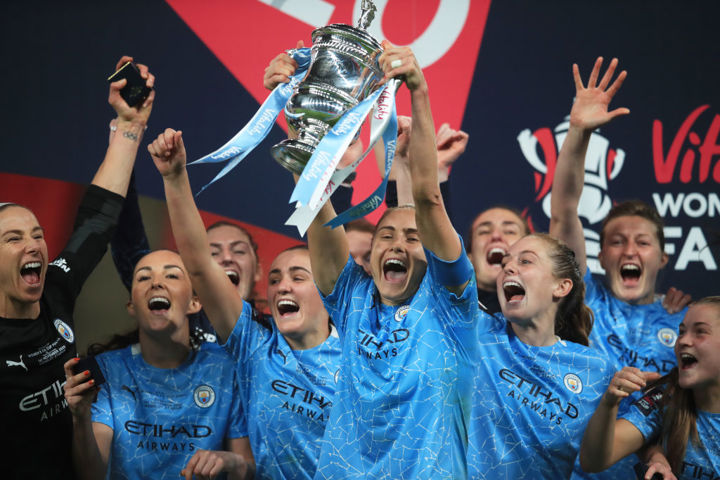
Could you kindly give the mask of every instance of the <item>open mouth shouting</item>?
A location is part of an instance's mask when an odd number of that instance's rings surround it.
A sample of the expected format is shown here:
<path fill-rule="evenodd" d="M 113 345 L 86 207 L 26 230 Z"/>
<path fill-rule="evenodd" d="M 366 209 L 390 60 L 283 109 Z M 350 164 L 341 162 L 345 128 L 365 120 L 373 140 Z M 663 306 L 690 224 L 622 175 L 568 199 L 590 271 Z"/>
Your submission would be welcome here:
<path fill-rule="evenodd" d="M 502 261 L 507 252 L 505 249 L 498 247 L 493 247 L 487 252 L 486 256 L 486 260 L 488 264 L 492 266 L 496 265 L 501 266 Z"/>
<path fill-rule="evenodd" d="M 506 301 L 509 305 L 516 304 L 522 301 L 525 297 L 525 289 L 522 285 L 515 281 L 505 281 L 503 284 L 503 291 Z"/>
<path fill-rule="evenodd" d="M 389 258 L 383 264 L 383 276 L 386 281 L 390 283 L 397 284 L 403 283 L 407 279 L 408 273 L 408 269 L 405 262 L 396 258 Z"/>
<path fill-rule="evenodd" d="M 288 299 L 282 299 L 277 302 L 276 306 L 279 316 L 282 318 L 292 315 L 298 312 L 300 307 L 295 301 Z"/>
<path fill-rule="evenodd" d="M 148 308 L 153 314 L 160 315 L 167 313 L 171 306 L 170 300 L 164 297 L 160 296 L 153 296 L 148 302 Z"/>
<path fill-rule="evenodd" d="M 691 354 L 687 353 L 680 353 L 679 364 L 681 370 L 686 370 L 690 369 L 695 366 L 698 362 L 697 358 Z"/>
<path fill-rule="evenodd" d="M 31 261 L 33 262 L 28 262 L 23 265 L 20 270 L 20 275 L 24 282 L 31 286 L 39 286 L 41 282 L 42 263 L 38 261 Z"/>
<path fill-rule="evenodd" d="M 632 263 L 626 263 L 621 265 L 620 270 L 620 274 L 622 281 L 625 286 L 634 286 L 638 284 L 640 278 L 642 273 L 642 269 L 639 265 Z"/>
<path fill-rule="evenodd" d="M 237 271 L 227 269 L 226 268 L 225 273 L 233 284 L 234 286 L 238 285 L 240 281 L 240 277 Z"/>

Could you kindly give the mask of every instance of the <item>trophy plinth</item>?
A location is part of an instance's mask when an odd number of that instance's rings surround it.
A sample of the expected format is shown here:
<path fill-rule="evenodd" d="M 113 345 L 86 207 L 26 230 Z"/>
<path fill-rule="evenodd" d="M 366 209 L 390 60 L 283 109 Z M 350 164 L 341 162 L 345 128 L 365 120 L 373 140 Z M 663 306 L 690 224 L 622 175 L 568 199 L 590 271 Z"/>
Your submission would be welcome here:
<path fill-rule="evenodd" d="M 380 44 L 364 30 L 343 24 L 333 24 L 314 30 L 312 34 L 311 63 L 304 79 L 297 87 L 285 106 L 285 114 L 291 136 L 296 138 L 285 140 L 272 147 L 271 152 L 274 158 L 287 169 L 299 176 L 322 138 L 346 112 L 372 93 L 384 76 L 377 60 L 382 50 Z"/>

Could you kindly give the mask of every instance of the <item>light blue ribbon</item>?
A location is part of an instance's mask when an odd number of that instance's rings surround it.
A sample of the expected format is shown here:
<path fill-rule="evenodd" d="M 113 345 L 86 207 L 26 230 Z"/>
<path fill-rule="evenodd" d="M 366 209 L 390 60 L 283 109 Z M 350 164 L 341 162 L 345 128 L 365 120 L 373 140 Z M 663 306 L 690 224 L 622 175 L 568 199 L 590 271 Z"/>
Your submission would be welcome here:
<path fill-rule="evenodd" d="M 352 207 L 329 221 L 324 225 L 334 228 L 366 215 L 378 208 L 382 204 L 385 194 L 389 175 L 392 165 L 396 149 L 397 135 L 397 116 L 393 93 L 392 108 L 389 121 L 382 135 L 385 151 L 385 170 L 383 180 L 376 190 L 367 198 L 357 205 Z"/>
<path fill-rule="evenodd" d="M 386 179 L 391 167 L 394 155 L 397 132 L 397 125 L 395 105 L 395 93 L 400 83 L 397 79 L 392 79 L 385 87 L 380 94 L 375 112 L 372 116 L 371 127 L 371 137 L 367 149 L 349 165 L 339 170 L 334 170 L 344 151 L 336 152 L 333 160 L 327 164 L 327 169 L 321 176 L 332 175 L 329 182 L 324 180 L 316 186 L 319 196 L 311 199 L 310 204 L 297 204 L 296 209 L 285 224 L 296 226 L 302 237 L 320 209 L 338 187 L 359 165 L 372 150 L 374 145 L 382 135 L 385 145 Z M 386 185 L 382 185 L 373 194 L 358 205 L 343 213 L 331 222 L 334 227 L 365 215 L 381 205 Z"/>
<path fill-rule="evenodd" d="M 278 84 L 248 123 L 231 139 L 224 145 L 214 152 L 203 157 L 189 164 L 190 165 L 228 162 L 226 166 L 207 184 L 198 191 L 197 196 L 216 181 L 223 177 L 238 165 L 269 133 L 279 114 L 283 110 L 293 91 L 295 86 L 303 79 L 310 64 L 311 56 L 311 48 L 300 48 L 288 52 L 297 63 L 298 67 L 294 75 L 290 77 L 290 82 Z"/>
<path fill-rule="evenodd" d="M 320 141 L 300 176 L 291 196 L 289 203 L 298 202 L 302 205 L 308 205 L 312 208 L 315 208 L 341 157 L 354 138 L 372 107 L 384 89 L 379 87 L 376 91 L 345 113 Z"/>

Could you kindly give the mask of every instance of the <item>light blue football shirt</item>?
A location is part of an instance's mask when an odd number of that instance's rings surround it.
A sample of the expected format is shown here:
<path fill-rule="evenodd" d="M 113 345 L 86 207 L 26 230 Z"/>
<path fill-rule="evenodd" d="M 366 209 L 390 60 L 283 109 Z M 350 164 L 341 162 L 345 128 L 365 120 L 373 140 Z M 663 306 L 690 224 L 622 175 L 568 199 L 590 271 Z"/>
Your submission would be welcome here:
<path fill-rule="evenodd" d="M 590 346 L 604 353 L 614 365 L 617 372 L 625 366 L 632 366 L 645 371 L 654 371 L 665 375 L 677 364 L 673 348 L 677 337 L 678 328 L 688 308 L 675 314 L 667 313 L 660 299 L 645 305 L 633 305 L 616 298 L 605 285 L 594 277 L 588 269 L 584 278 L 586 285 L 586 303 L 593 311 L 595 320 L 590 336 Z M 623 480 L 634 477 L 633 465 L 641 460 L 632 454 L 604 472 L 596 474 L 588 474 L 582 471 L 578 461 L 572 480 L 588 479 L 599 480 Z M 621 403 L 620 413 L 624 412 L 639 395 L 635 395 Z"/>
<path fill-rule="evenodd" d="M 633 305 L 618 299 L 601 283 L 595 280 L 588 270 L 585 276 L 586 290 L 586 303 L 593 311 L 595 318 L 590 337 L 590 346 L 604 352 L 618 370 L 625 366 L 632 366 L 645 371 L 654 371 L 664 375 L 677 365 L 673 348 L 677 337 L 678 328 L 688 308 L 674 314 L 669 314 L 662 305 L 661 299 L 650 304 L 642 305 Z"/>
<path fill-rule="evenodd" d="M 470 411 L 473 366 L 478 359 L 476 324 L 478 317 L 477 290 L 469 261 L 464 254 L 455 262 L 442 262 L 426 249 L 428 269 L 415 295 L 402 306 L 381 305 L 373 280 L 350 258 L 339 277 L 332 293 L 323 299 L 327 310 L 336 321 L 340 335 L 343 355 L 339 386 L 323 443 L 316 479 L 368 478 L 393 480 L 452 479 L 466 478 L 467 423 Z M 460 297 L 449 292 L 438 280 L 438 268 L 466 270 L 472 278 Z"/>
<path fill-rule="evenodd" d="M 696 424 L 700 440 L 699 446 L 688 440 L 685 457 L 682 462 L 680 471 L 674 473 L 679 480 L 720 480 L 720 414 L 715 414 L 698 410 Z M 656 389 L 647 393 L 640 399 L 624 414 L 620 416 L 634 425 L 642 434 L 646 442 L 655 441 L 662 431 L 662 409 L 658 403 L 662 395 L 661 391 Z"/>
<path fill-rule="evenodd" d="M 519 340 L 502 315 L 491 316 L 483 312 L 483 320 L 478 340 L 483 357 L 476 369 L 468 458 L 469 478 L 490 480 L 541 479 L 555 479 L 568 478 L 577 455 L 585 427 L 614 373 L 613 368 L 603 355 L 587 347 L 560 339 L 552 346 L 539 347 L 528 345 Z"/>
<path fill-rule="evenodd" d="M 320 451 L 320 440 L 323 436 L 333 402 L 340 360 L 339 340 L 335 331 L 321 344 L 309 350 L 292 350 L 272 322 L 253 319 L 251 306 L 244 302 L 243 311 L 224 347 L 235 360 L 240 378 L 242 403 L 247 413 L 249 437 L 256 463 L 256 479 L 312 479 L 315 472 Z"/>
<path fill-rule="evenodd" d="M 160 369 L 147 364 L 142 357 L 139 344 L 101 354 L 96 357 L 107 382 L 101 386 L 97 400 L 92 407 L 92 421 L 102 423 L 114 430 L 107 477 L 115 479 L 176 479 L 198 449 L 222 450 L 225 438 L 237 438 L 247 436 L 244 415 L 237 396 L 238 384 L 233 361 L 217 344 L 205 343 L 192 353 L 183 364 L 173 369 Z"/>

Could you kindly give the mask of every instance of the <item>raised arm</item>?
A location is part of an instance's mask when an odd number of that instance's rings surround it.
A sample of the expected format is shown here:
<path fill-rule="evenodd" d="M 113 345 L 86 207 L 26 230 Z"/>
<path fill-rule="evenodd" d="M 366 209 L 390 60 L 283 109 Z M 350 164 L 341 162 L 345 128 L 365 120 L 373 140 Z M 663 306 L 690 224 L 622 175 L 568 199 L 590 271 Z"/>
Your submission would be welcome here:
<path fill-rule="evenodd" d="M 186 153 L 182 138 L 182 132 L 167 128 L 148 148 L 158 170 L 163 178 L 167 204 L 173 233 L 183 262 L 189 273 L 193 287 L 198 295 L 206 313 L 221 340 L 226 341 L 233 329 L 243 309 L 243 300 L 237 292 L 220 265 L 213 261 L 204 225 L 194 201 L 186 169 Z"/>
<path fill-rule="evenodd" d="M 618 63 L 617 59 L 613 59 L 599 83 L 597 83 L 603 59 L 599 57 L 596 61 L 590 76 L 587 87 L 583 86 L 577 64 L 573 64 L 573 74 L 576 90 L 576 97 L 570 113 L 570 126 L 560 151 L 553 181 L 551 197 L 551 216 L 549 234 L 566 242 L 575 252 L 583 274 L 586 269 L 586 257 L 583 228 L 577 211 L 584 183 L 584 162 L 591 135 L 595 129 L 609 122 L 615 117 L 630 113 L 628 108 L 619 108 L 608 112 L 608 107 L 613 97 L 622 85 L 627 73 L 623 70 L 610 86 L 610 83 Z"/>
<path fill-rule="evenodd" d="M 344 227 L 340 226 L 334 229 L 322 226 L 336 216 L 332 203 L 328 201 L 323 206 L 311 224 L 307 232 L 308 244 L 313 275 L 316 284 L 321 293 L 327 296 L 333 291 L 336 282 L 349 258 L 349 247 Z"/>
<path fill-rule="evenodd" d="M 388 78 L 398 77 L 402 79 L 410 91 L 412 106 L 412 129 L 409 145 L 410 167 L 413 199 L 415 203 L 417 226 L 423 246 L 433 252 L 438 258 L 448 261 L 455 261 L 463 252 L 459 238 L 455 232 L 445 208 L 439 187 L 437 149 L 435 142 L 435 131 L 431 111 L 427 84 L 415 56 L 408 47 L 396 47 L 384 41 L 385 50 L 379 61 Z M 462 290 L 464 285 L 454 286 Z"/>
<path fill-rule="evenodd" d="M 411 117 L 403 116 L 398 116 L 398 135 L 394 162 L 390 173 L 385 202 L 388 207 L 394 207 L 405 204 L 413 203 L 408 150 L 412 121 Z M 452 165 L 465 150 L 469 139 L 468 134 L 462 131 L 457 131 L 451 128 L 448 123 L 443 123 L 437 131 L 436 138 L 438 165 L 438 178 L 444 203 L 447 209 L 449 204 L 449 190 L 447 182 Z M 375 144 L 374 151 L 379 170 L 384 172 L 384 146 L 381 141 Z"/>
<path fill-rule="evenodd" d="M 126 78 L 111 84 L 108 101 L 117 113 L 117 119 L 114 125 L 115 131 L 111 138 L 104 160 L 97 171 L 92 181 L 93 184 L 125 197 L 140 142 L 147 125 L 155 95 L 154 89 L 145 101 L 136 107 L 130 107 L 120 95 L 120 91 L 127 83 Z M 146 81 L 147 87 L 153 87 L 155 79 L 146 66 L 138 64 L 141 75 Z M 115 68 L 120 68 L 125 62 L 132 61 L 132 57 L 124 56 L 118 62 Z"/>
<path fill-rule="evenodd" d="M 138 197 L 133 172 L 116 228 L 110 243 L 112 258 L 121 280 L 129 292 L 132 287 L 132 282 L 135 265 L 145 255 L 151 251 L 145 230 L 139 205 Z"/>
<path fill-rule="evenodd" d="M 645 372 L 633 367 L 625 367 L 615 374 L 586 428 L 583 438 L 580 451 L 580 459 L 581 467 L 587 472 L 599 472 L 608 468 L 626 456 L 643 448 L 644 440 L 643 434 L 631 423 L 623 419 L 617 420 L 618 406 L 623 399 L 645 387 L 648 381 L 660 377 L 656 372 Z"/>

